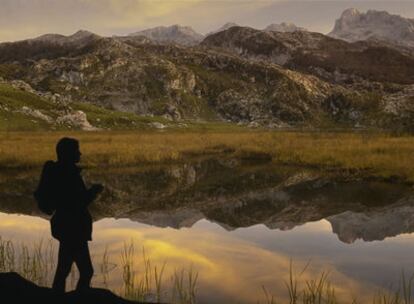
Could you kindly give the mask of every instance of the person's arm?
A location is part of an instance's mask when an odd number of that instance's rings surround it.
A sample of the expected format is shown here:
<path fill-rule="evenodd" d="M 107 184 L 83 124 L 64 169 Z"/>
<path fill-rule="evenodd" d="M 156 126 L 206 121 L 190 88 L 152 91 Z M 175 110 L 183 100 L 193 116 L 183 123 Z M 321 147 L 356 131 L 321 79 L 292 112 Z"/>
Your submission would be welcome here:
<path fill-rule="evenodd" d="M 100 184 L 93 184 L 87 191 L 88 194 L 87 195 L 88 197 L 86 202 L 86 206 L 87 206 L 92 202 L 95 200 L 99 193 L 100 194 L 103 190 L 103 186 Z"/>
<path fill-rule="evenodd" d="M 103 186 L 100 184 L 93 184 L 89 189 L 86 187 L 82 177 L 80 175 L 81 186 L 82 190 L 81 191 L 82 195 L 81 196 L 81 204 L 85 207 L 86 207 L 95 200 L 99 193 L 103 192 Z"/>

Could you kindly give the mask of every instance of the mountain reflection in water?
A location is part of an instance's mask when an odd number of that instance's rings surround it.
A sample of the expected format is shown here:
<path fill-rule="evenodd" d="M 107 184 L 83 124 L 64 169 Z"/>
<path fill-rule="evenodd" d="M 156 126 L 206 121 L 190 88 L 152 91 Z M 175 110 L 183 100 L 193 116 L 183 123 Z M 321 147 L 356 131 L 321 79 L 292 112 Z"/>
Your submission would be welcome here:
<path fill-rule="evenodd" d="M 260 300 L 262 284 L 276 294 L 285 294 L 284 280 L 288 277 L 290 258 L 299 269 L 311 259 L 310 276 L 319 274 L 323 270 L 329 270 L 338 294 L 368 296 L 367 290 L 376 291 L 375 287 L 386 287 L 397 281 L 402 268 L 409 272 L 414 267 L 412 236 L 407 234 L 414 231 L 414 202 L 413 189 L 408 186 L 377 181 L 356 181 L 324 176 L 313 170 L 300 168 L 275 166 L 270 163 L 259 163 L 230 159 L 204 159 L 181 164 L 100 170 L 84 170 L 88 180 L 103 182 L 107 189 L 98 203 L 93 206 L 95 234 L 92 249 L 96 258 L 102 256 L 105 246 L 115 258 L 121 252 L 124 242 L 133 239 L 139 246 L 143 245 L 153 260 L 162 264 L 165 259 L 173 267 L 193 265 L 199 272 L 200 278 L 199 294 L 201 303 L 215 301 L 248 302 Z M 0 229 L 2 238 L 31 242 L 40 238 L 49 239 L 49 224 L 36 209 L 31 194 L 35 187 L 38 171 L 0 172 Z M 116 268 L 111 276 L 110 286 L 119 286 L 121 274 Z"/>

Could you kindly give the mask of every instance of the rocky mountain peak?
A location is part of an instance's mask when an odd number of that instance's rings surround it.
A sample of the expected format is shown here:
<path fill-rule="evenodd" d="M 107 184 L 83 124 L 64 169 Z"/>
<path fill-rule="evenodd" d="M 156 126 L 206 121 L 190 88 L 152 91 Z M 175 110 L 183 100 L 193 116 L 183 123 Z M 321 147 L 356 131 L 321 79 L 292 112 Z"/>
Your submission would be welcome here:
<path fill-rule="evenodd" d="M 70 36 L 69 37 L 69 38 L 76 39 L 83 39 L 92 36 L 97 36 L 97 35 L 89 31 L 85 30 L 78 30 L 78 31 Z"/>
<path fill-rule="evenodd" d="M 224 24 L 224 25 L 217 29 L 208 33 L 206 36 L 212 35 L 219 32 L 224 31 L 232 27 L 239 26 L 237 23 L 232 22 L 228 22 Z"/>
<path fill-rule="evenodd" d="M 236 23 L 232 22 L 228 22 L 224 24 L 220 29 L 227 29 L 234 26 L 240 26 Z"/>
<path fill-rule="evenodd" d="M 129 36 L 143 36 L 148 38 L 155 42 L 162 43 L 175 43 L 183 45 L 194 45 L 200 42 L 204 37 L 204 36 L 196 32 L 195 30 L 188 26 L 184 26 L 177 24 L 169 26 L 161 26 L 148 29 L 129 34 Z"/>
<path fill-rule="evenodd" d="M 414 20 L 402 17 L 398 15 L 392 15 L 385 11 L 368 10 L 366 13 L 360 13 L 357 9 L 351 8 L 344 11 L 341 16 L 336 22 L 333 30 L 328 35 L 332 37 L 352 42 L 363 40 L 375 40 L 408 47 L 414 47 Z"/>
<path fill-rule="evenodd" d="M 302 27 L 299 27 L 292 23 L 283 22 L 279 24 L 271 24 L 264 29 L 264 31 L 269 31 L 288 32 L 302 31 L 306 31 L 308 30 Z"/>
<path fill-rule="evenodd" d="M 361 14 L 359 10 L 355 8 L 349 8 L 342 12 L 341 19 L 344 20 L 349 19 L 347 20 L 357 17 L 359 17 Z"/>

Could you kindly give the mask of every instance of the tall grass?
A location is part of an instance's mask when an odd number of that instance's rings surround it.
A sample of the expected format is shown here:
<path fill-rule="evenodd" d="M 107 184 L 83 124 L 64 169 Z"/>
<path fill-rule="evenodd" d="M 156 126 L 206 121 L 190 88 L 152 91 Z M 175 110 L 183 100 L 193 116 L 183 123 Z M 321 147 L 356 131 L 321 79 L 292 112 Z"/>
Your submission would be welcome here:
<path fill-rule="evenodd" d="M 64 133 L 58 132 L 46 133 L 21 133 L 17 132 L 7 133 L 0 133 L 0 168 L 40 167 L 45 160 L 55 158 L 54 148 L 58 139 L 68 135 L 79 139 L 83 156 L 83 164 L 90 167 L 105 166 L 123 166 L 146 163 L 156 163 L 180 161 L 191 156 L 215 155 L 220 158 L 224 155 L 235 157 L 246 158 L 265 155 L 275 163 L 317 167 L 325 171 L 338 169 L 353 174 L 366 174 L 387 178 L 396 176 L 414 183 L 414 163 L 411 158 L 414 153 L 414 137 L 410 136 L 397 137 L 383 133 L 295 132 L 267 132 L 263 131 L 249 132 L 171 132 L 106 132 L 88 133 L 82 132 Z"/>
<path fill-rule="evenodd" d="M 135 263 L 136 259 L 134 242 L 130 242 L 129 244 L 125 243 L 121 255 L 123 275 L 123 295 L 127 298 L 139 301 L 150 301 L 161 302 L 166 301 L 171 303 L 186 304 L 192 304 L 196 303 L 196 289 L 198 274 L 191 266 L 187 271 L 186 269 L 174 270 L 173 274 L 170 279 L 171 291 L 165 290 L 164 285 L 167 285 L 165 281 L 164 272 L 167 264 L 165 261 L 161 266 L 152 264 L 151 260 L 147 255 L 144 247 L 142 250 L 142 260 L 140 264 L 143 269 L 140 273 L 136 271 Z"/>
<path fill-rule="evenodd" d="M 196 303 L 196 289 L 198 277 L 198 273 L 194 272 L 191 267 L 187 273 L 185 270 L 177 271 L 179 270 L 175 270 L 173 277 L 173 287 L 174 285 L 172 300 L 175 303 L 183 304 L 188 303 L 192 304 Z"/>
<path fill-rule="evenodd" d="M 0 236 L 0 272 L 9 272 L 13 271 L 19 273 L 26 278 L 40 285 L 46 285 L 48 282 L 51 274 L 54 273 L 55 267 L 55 249 L 52 242 L 50 241 L 45 244 L 44 242 L 35 243 L 31 248 L 23 244 L 16 247 L 11 241 L 3 240 Z"/>
<path fill-rule="evenodd" d="M 402 272 L 400 280 L 397 286 L 398 287 L 394 289 L 390 288 L 387 292 L 382 290 L 377 293 L 373 300 L 373 304 L 410 304 L 414 303 L 413 296 L 413 287 L 414 274 L 407 278 L 404 272 Z"/>
<path fill-rule="evenodd" d="M 353 297 L 351 301 L 346 301 L 337 297 L 335 288 L 329 279 L 329 273 L 322 271 L 316 278 L 304 280 L 301 279 L 302 274 L 304 273 L 309 264 L 298 274 L 293 271 L 292 262 L 291 260 L 289 272 L 289 280 L 285 282 L 288 298 L 287 302 L 278 301 L 276 295 L 271 294 L 265 286 L 262 286 L 264 297 L 264 304 L 341 304 L 352 303 L 350 304 L 367 303 L 365 302 L 359 302 L 358 298 Z M 403 271 L 400 280 L 396 288 L 381 289 L 372 298 L 372 304 L 413 304 L 413 287 L 414 274 L 407 279 Z"/>

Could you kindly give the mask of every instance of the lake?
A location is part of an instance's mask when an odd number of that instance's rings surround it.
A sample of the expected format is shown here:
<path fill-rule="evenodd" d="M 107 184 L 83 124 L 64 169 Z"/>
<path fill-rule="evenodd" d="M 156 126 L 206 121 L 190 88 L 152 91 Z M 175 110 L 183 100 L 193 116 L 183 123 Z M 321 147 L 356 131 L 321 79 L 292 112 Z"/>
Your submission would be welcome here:
<path fill-rule="evenodd" d="M 404 270 L 408 277 L 414 271 L 414 245 L 412 233 L 414 229 L 414 189 L 408 185 L 386 182 L 377 179 L 360 180 L 334 173 L 321 173 L 311 168 L 277 166 L 265 160 L 221 158 L 199 158 L 180 163 L 117 168 L 84 169 L 83 174 L 86 181 L 105 183 L 106 189 L 100 199 L 90 208 L 95 220 L 93 240 L 90 244 L 95 270 L 93 285 L 108 288 L 122 295 L 125 291 L 125 253 L 129 252 L 133 258 L 133 270 L 137 278 L 136 287 L 146 272 L 144 259 L 150 260 L 152 275 L 156 266 L 159 272 L 164 264 L 162 300 L 167 301 L 171 299 L 174 273 L 182 276 L 185 290 L 189 273 L 197 274 L 196 295 L 198 303 L 230 302 L 235 303 L 250 303 L 265 302 L 265 291 L 281 300 L 289 299 L 285 282 L 289 281 L 290 269 L 296 276 L 300 287 L 326 273 L 338 299 L 350 302 L 355 297 L 362 302 L 369 301 L 378 290 L 395 288 Z M 12 240 L 16 252 L 21 258 L 22 244 L 34 249 L 42 240 L 44 249 L 50 243 L 56 250 L 57 242 L 50 240 L 49 221 L 37 209 L 31 195 L 38 179 L 39 170 L 5 170 L 0 175 L 0 228 L 2 240 Z M 50 284 L 53 273 L 49 273 L 44 285 Z M 155 296 L 148 292 L 146 298 L 153 301 Z M 67 284 L 73 287 L 74 277 Z M 52 251 L 49 262 L 54 264 Z"/>

